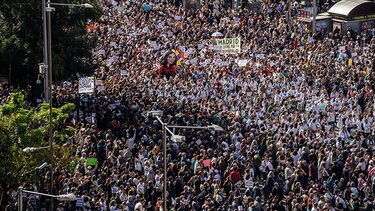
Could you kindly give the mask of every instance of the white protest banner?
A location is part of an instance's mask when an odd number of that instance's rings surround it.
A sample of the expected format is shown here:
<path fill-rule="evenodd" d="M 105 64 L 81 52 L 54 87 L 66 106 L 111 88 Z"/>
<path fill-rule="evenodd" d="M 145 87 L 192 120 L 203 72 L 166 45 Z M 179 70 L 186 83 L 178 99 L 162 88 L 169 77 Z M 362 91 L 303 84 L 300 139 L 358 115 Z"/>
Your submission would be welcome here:
<path fill-rule="evenodd" d="M 120 70 L 120 76 L 126 76 L 127 75 L 127 71 L 125 70 Z"/>
<path fill-rule="evenodd" d="M 228 66 L 229 64 L 229 62 L 227 61 L 222 61 L 221 64 L 221 66 Z"/>
<path fill-rule="evenodd" d="M 162 29 L 165 25 L 164 21 L 160 22 L 156 25 L 157 30 L 158 29 Z"/>
<path fill-rule="evenodd" d="M 186 51 L 186 47 L 184 46 L 179 46 L 178 49 L 179 51 L 184 53 Z"/>
<path fill-rule="evenodd" d="M 263 54 L 258 54 L 257 53 L 256 58 L 261 59 L 265 59 L 265 55 Z"/>
<path fill-rule="evenodd" d="M 117 10 L 118 13 L 122 13 L 125 9 L 125 7 L 118 7 Z"/>
<path fill-rule="evenodd" d="M 103 81 L 101 80 L 95 80 L 95 85 L 98 86 L 103 85 Z"/>
<path fill-rule="evenodd" d="M 195 65 L 197 64 L 197 60 L 198 59 L 194 58 L 190 60 L 190 64 Z"/>
<path fill-rule="evenodd" d="M 238 63 L 239 67 L 245 67 L 247 65 L 248 61 L 249 60 L 244 59 L 241 59 L 237 60 L 237 65 Z"/>
<path fill-rule="evenodd" d="M 156 41 L 152 41 L 151 40 L 150 45 L 154 50 L 159 50 L 160 49 L 159 46 L 158 46 Z"/>
<path fill-rule="evenodd" d="M 220 59 L 216 59 L 215 62 L 216 65 L 221 66 L 222 64 L 222 60 Z"/>
<path fill-rule="evenodd" d="M 142 31 L 144 33 L 148 33 L 150 31 L 148 27 L 144 27 Z"/>
<path fill-rule="evenodd" d="M 216 45 L 214 45 L 213 48 L 215 51 L 221 51 L 222 49 L 220 46 Z"/>
<path fill-rule="evenodd" d="M 185 53 L 185 57 L 186 57 L 195 53 L 195 49 L 191 48 L 189 48 Z"/>
<path fill-rule="evenodd" d="M 200 66 L 205 67 L 207 66 L 207 64 L 204 60 L 204 62 L 202 62 L 201 61 Z"/>
<path fill-rule="evenodd" d="M 124 32 L 120 27 L 116 32 L 117 35 L 122 34 L 124 34 Z"/>
<path fill-rule="evenodd" d="M 224 54 L 233 54 L 240 53 L 241 49 L 241 39 L 239 38 L 224 38 L 222 39 L 217 39 L 217 45 L 221 47 L 221 52 Z"/>
<path fill-rule="evenodd" d="M 79 83 L 78 88 L 79 93 L 90 93 L 94 92 L 95 85 L 95 81 L 94 77 L 83 77 L 79 78 Z"/>
<path fill-rule="evenodd" d="M 105 86 L 97 86 L 97 88 L 96 88 L 98 92 L 104 91 L 105 90 Z"/>

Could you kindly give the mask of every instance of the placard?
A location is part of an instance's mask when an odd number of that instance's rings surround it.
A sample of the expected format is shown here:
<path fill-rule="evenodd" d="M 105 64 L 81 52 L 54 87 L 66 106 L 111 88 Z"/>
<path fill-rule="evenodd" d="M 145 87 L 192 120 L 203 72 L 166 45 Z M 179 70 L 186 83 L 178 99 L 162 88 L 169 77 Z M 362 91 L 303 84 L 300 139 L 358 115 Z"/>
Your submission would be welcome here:
<path fill-rule="evenodd" d="M 127 74 L 127 70 L 125 70 L 121 69 L 120 72 L 120 76 L 126 76 Z"/>
<path fill-rule="evenodd" d="M 79 93 L 90 93 L 94 92 L 95 85 L 95 81 L 94 77 L 83 77 L 79 78 L 79 83 L 78 88 Z"/>
<path fill-rule="evenodd" d="M 240 53 L 241 49 L 241 39 L 239 38 L 225 38 L 221 39 L 216 39 L 217 45 L 221 47 L 221 52 L 224 54 L 235 54 Z"/>
<path fill-rule="evenodd" d="M 211 161 L 211 159 L 205 159 L 207 160 L 203 160 L 203 163 L 204 167 L 210 167 Z"/>
<path fill-rule="evenodd" d="M 86 161 L 87 161 L 87 165 L 90 166 L 95 166 L 97 163 L 97 158 L 87 158 Z"/>
<path fill-rule="evenodd" d="M 97 86 L 97 88 L 96 88 L 98 92 L 104 91 L 105 90 L 105 86 L 101 85 L 102 86 Z"/>
<path fill-rule="evenodd" d="M 239 67 L 245 67 L 247 65 L 248 61 L 247 59 L 242 59 L 240 60 L 241 59 L 237 60 L 237 65 L 238 63 Z"/>

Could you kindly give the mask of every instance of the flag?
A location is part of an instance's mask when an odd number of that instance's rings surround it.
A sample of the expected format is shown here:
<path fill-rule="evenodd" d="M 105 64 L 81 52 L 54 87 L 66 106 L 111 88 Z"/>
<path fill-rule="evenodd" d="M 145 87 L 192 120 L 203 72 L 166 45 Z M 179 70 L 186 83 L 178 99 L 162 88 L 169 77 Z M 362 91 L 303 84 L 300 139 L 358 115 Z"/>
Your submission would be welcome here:
<path fill-rule="evenodd" d="M 348 65 L 351 66 L 352 66 L 352 58 L 349 58 L 348 61 Z"/>
<path fill-rule="evenodd" d="M 176 56 L 176 60 L 178 60 L 176 62 L 177 66 L 180 66 L 182 62 L 183 58 L 183 53 L 182 52 L 180 53 L 177 48 L 176 50 L 175 48 L 174 52 Z"/>
<path fill-rule="evenodd" d="M 87 25 L 86 29 L 90 31 L 94 30 L 95 28 L 93 24 L 88 24 L 90 25 Z"/>

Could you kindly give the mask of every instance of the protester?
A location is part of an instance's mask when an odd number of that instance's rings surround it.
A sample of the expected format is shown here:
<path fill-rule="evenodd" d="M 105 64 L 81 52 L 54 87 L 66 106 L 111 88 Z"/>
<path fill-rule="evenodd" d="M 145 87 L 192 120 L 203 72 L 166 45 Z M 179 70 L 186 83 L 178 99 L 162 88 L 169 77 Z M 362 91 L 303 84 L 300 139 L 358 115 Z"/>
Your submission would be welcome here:
<path fill-rule="evenodd" d="M 77 130 L 74 140 L 77 147 L 76 156 L 81 159 L 73 172 L 57 164 L 55 171 L 55 188 L 59 194 L 74 193 L 81 199 L 64 205 L 67 210 L 161 210 L 163 205 L 163 176 L 168 177 L 168 208 L 175 210 L 371 210 L 374 206 L 375 170 L 373 153 L 375 136 L 375 82 L 374 60 L 375 46 L 374 29 L 347 34 L 337 31 L 316 36 L 298 20 L 293 19 L 290 30 L 283 14 L 287 9 L 284 1 L 263 1 L 260 13 L 242 9 L 224 9 L 219 1 L 209 2 L 207 8 L 186 11 L 177 3 L 137 1 L 108 1 L 102 0 L 103 16 L 96 22 L 90 34 L 98 37 L 98 46 L 93 50 L 94 62 L 98 67 L 94 77 L 100 82 L 93 94 L 77 95 L 77 81 L 69 81 L 56 86 L 54 98 L 57 105 L 78 100 L 78 114 L 70 116 Z M 163 110 L 162 120 L 171 125 L 221 125 L 226 132 L 188 130 L 175 130 L 174 134 L 185 135 L 185 143 L 168 142 L 167 147 L 167 175 L 163 175 L 162 136 L 161 123 L 145 114 L 151 110 Z M 226 38 L 241 37 L 241 51 L 236 54 L 221 54 L 211 36 L 215 32 L 221 32 Z M 16 194 L 10 191 L 8 195 L 10 208 L 16 206 Z M 87 158 L 97 158 L 98 164 L 88 167 Z M 292 1 L 293 10 L 301 7 L 299 1 Z M 44 202 L 37 200 L 39 206 Z M 246 64 L 239 64 L 242 59 Z M 142 6 L 148 4 L 147 10 Z"/>

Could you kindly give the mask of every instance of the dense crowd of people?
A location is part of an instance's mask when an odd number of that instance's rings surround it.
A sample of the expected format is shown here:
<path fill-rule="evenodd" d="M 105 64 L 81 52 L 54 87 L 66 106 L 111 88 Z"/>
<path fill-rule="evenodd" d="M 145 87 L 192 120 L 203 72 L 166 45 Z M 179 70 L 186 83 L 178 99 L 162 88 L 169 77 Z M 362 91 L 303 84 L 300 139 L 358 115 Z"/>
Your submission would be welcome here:
<path fill-rule="evenodd" d="M 53 95 L 55 105 L 79 101 L 76 113 L 71 117 L 77 130 L 72 142 L 77 148 L 75 156 L 81 158 L 73 172 L 58 164 L 54 170 L 54 188 L 58 194 L 74 193 L 78 198 L 76 202 L 55 204 L 57 210 L 161 210 L 163 206 L 163 186 L 168 185 L 167 205 L 170 210 L 310 210 L 374 210 L 375 162 L 373 153 L 375 137 L 375 30 L 340 32 L 318 32 L 313 34 L 307 26 L 293 18 L 290 25 L 285 18 L 286 1 L 262 1 L 261 12 L 253 12 L 243 8 L 235 10 L 222 8 L 220 1 L 213 1 L 197 10 L 186 11 L 180 1 L 155 3 L 131 0 L 110 1 L 102 0 L 103 16 L 98 20 L 90 22 L 90 35 L 98 37 L 98 46 L 93 50 L 94 62 L 98 67 L 95 74 L 96 88 L 95 93 L 78 95 L 78 81 L 67 81 L 57 85 Z M 187 137 L 184 143 L 167 142 L 167 176 L 163 175 L 162 126 L 157 120 L 146 115 L 151 110 L 163 110 L 162 120 L 171 125 L 193 125 L 204 126 L 215 124 L 224 127 L 224 132 L 206 130 L 176 129 L 173 133 Z M 221 54 L 212 35 L 216 31 L 229 38 L 236 37 L 241 38 L 241 52 L 234 54 Z M 36 196 L 25 198 L 28 210 L 40 210 L 45 205 Z M 172 67 L 159 67 L 161 62 L 167 63 L 172 50 L 178 55 Z M 15 189 L 9 191 L 9 211 L 17 206 Z M 86 158 L 96 158 L 97 162 L 90 166 Z M 302 6 L 297 1 L 292 1 L 293 10 Z M 168 179 L 168 184 L 163 184 L 163 176 Z"/>

